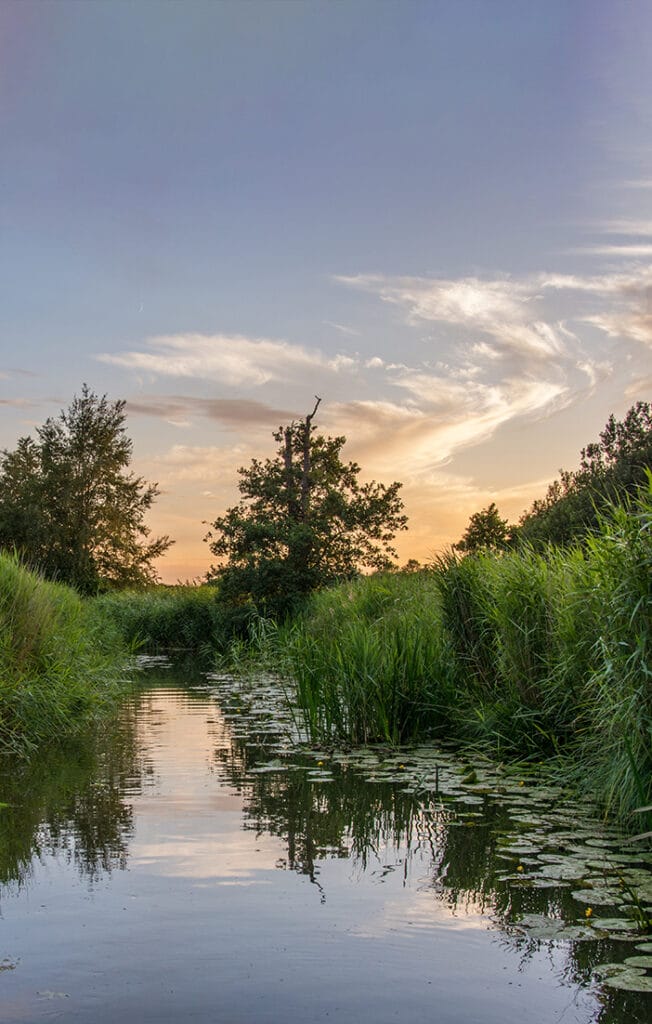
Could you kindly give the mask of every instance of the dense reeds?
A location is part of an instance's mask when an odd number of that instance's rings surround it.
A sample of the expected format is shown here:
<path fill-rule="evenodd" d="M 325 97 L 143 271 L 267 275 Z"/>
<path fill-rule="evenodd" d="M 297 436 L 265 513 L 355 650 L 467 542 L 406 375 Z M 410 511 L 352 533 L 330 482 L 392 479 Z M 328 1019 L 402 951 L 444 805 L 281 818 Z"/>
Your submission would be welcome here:
<path fill-rule="evenodd" d="M 0 554 L 0 752 L 27 753 L 40 743 L 69 734 L 112 705 L 122 688 L 120 681 L 124 651 L 116 633 L 96 615 L 93 606 L 66 586 L 47 582 L 24 568 L 10 555 Z"/>
<path fill-rule="evenodd" d="M 296 698 L 312 736 L 356 743 L 378 740 L 400 743 L 428 732 L 436 717 L 447 714 L 450 697 L 446 692 L 446 662 L 441 649 L 440 598 L 434 577 L 429 574 L 400 576 L 376 576 L 317 594 L 306 613 L 282 629 L 276 638 L 276 651 L 270 649 L 274 631 L 264 638 L 267 657 L 277 661 L 296 686 Z"/>
<path fill-rule="evenodd" d="M 652 798 L 652 669 L 649 662 L 652 609 L 652 482 L 631 508 L 615 508 L 601 519 L 601 532 L 581 547 L 467 556 L 447 555 L 423 573 L 375 576 L 316 595 L 302 616 L 280 630 L 262 631 L 267 657 L 293 680 L 296 702 L 314 739 L 356 743 L 380 740 L 397 743 L 434 734 L 491 747 L 497 755 L 539 760 L 559 756 L 567 773 L 587 782 L 609 810 L 622 815 Z"/>
<path fill-rule="evenodd" d="M 216 588 L 212 586 L 179 585 L 170 587 L 161 586 L 143 590 L 116 592 L 99 597 L 95 600 L 96 612 L 117 629 L 124 642 L 153 653 L 178 650 L 198 652 L 224 651 L 232 637 L 230 622 L 233 616 L 216 601 Z"/>

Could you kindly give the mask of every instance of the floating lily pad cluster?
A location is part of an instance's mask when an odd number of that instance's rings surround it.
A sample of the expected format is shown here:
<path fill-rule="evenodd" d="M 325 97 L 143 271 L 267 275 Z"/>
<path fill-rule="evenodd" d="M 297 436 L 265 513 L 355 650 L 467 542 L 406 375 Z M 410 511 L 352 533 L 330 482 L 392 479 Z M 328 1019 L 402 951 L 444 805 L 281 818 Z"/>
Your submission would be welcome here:
<path fill-rule="evenodd" d="M 209 677 L 210 688 L 218 699 L 235 737 L 247 742 L 254 736 L 270 760 L 256 762 L 249 775 L 300 771 L 317 784 L 330 783 L 338 772 L 355 772 L 369 784 L 392 783 L 419 801 L 423 817 L 444 820 L 447 828 L 476 828 L 498 818 L 501 824 L 493 845 L 493 886 L 516 894 L 549 890 L 548 913 L 514 913 L 501 923 L 536 942 L 608 942 L 621 960 L 596 966 L 592 973 L 601 984 L 617 990 L 652 992 L 652 943 L 643 941 L 642 932 L 652 917 L 652 853 L 629 843 L 619 830 L 598 820 L 598 808 L 589 800 L 578 800 L 570 791 L 546 781 L 545 773 L 496 763 L 475 753 L 468 761 L 457 751 L 440 746 L 422 745 L 400 750 L 377 746 L 349 750 L 311 749 L 289 708 L 281 683 L 270 675 L 254 680 L 214 675 Z"/>

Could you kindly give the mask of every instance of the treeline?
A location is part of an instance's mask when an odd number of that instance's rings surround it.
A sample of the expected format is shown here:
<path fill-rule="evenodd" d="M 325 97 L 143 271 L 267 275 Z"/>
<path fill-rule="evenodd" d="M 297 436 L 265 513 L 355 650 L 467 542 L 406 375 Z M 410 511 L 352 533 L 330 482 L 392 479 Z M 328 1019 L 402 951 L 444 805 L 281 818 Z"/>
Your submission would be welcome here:
<path fill-rule="evenodd" d="M 459 551 L 471 552 L 486 549 L 503 550 L 525 544 L 540 548 L 549 545 L 564 545 L 581 541 L 599 531 L 601 516 L 609 506 L 630 501 L 645 483 L 646 471 L 652 467 L 652 405 L 640 400 L 630 408 L 621 422 L 611 415 L 597 441 L 589 444 L 581 450 L 579 467 L 575 470 L 561 470 L 558 478 L 550 484 L 544 497 L 536 500 L 514 526 L 501 517 L 495 503 L 472 515 L 464 536 L 454 547 Z"/>

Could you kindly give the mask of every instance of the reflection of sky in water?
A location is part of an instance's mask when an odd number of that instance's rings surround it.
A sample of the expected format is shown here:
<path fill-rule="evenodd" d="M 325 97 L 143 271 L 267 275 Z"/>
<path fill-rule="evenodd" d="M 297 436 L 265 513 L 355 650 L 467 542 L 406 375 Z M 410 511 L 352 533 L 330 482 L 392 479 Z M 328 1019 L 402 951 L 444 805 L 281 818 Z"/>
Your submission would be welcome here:
<path fill-rule="evenodd" d="M 85 1022 L 143 1021 L 298 1022 L 337 1020 L 416 1021 L 551 1024 L 587 1024 L 598 1019 L 599 1006 L 589 993 L 562 981 L 567 951 L 531 950 L 527 957 L 490 925 L 473 893 L 462 894 L 452 908 L 433 879 L 432 854 L 427 845 L 415 843 L 408 859 L 406 846 L 389 835 L 379 838 L 364 867 L 360 858 L 342 856 L 349 840 L 336 837 L 332 847 L 341 855 L 316 857 L 311 874 L 278 869 L 288 863 L 288 838 L 253 826 L 251 806 L 261 793 L 276 794 L 268 775 L 248 782 L 242 772 L 247 749 L 232 750 L 229 727 L 213 703 L 167 687 L 141 696 L 134 757 L 140 772 L 126 759 L 115 776 L 131 813 L 125 869 L 84 876 L 76 862 L 55 842 L 32 863 L 32 875 L 20 891 L 4 891 L 0 928 L 0 954 L 17 967 L 0 973 L 3 1021 L 58 1019 Z M 325 821 L 317 813 L 312 824 L 318 829 Z"/>

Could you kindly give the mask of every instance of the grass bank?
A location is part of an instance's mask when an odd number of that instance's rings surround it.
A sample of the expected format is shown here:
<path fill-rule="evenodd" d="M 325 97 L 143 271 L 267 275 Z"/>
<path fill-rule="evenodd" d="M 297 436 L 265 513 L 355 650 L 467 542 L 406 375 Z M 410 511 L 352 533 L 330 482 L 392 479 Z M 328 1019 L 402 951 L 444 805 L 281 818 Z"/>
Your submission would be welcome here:
<path fill-rule="evenodd" d="M 24 568 L 11 556 L 0 553 L 0 751 L 24 755 L 42 743 L 72 733 L 113 705 L 124 684 L 120 682 L 125 652 L 117 633 L 96 613 L 92 603 L 83 600 L 71 589 L 63 585 L 50 583 Z"/>
<path fill-rule="evenodd" d="M 217 590 L 215 586 L 178 585 L 153 587 L 145 590 L 115 592 L 94 599 L 96 612 L 116 629 L 124 642 L 151 653 L 181 651 L 192 651 L 199 654 L 226 650 L 233 636 L 232 621 L 234 615 L 216 601 Z"/>
<path fill-rule="evenodd" d="M 652 480 L 648 489 L 630 509 L 616 508 L 601 519 L 601 532 L 581 547 L 542 553 L 527 549 L 500 555 L 447 556 L 426 572 L 371 577 L 315 596 L 302 616 L 281 630 L 264 630 L 260 645 L 266 657 L 293 681 L 297 704 L 315 740 L 354 743 L 378 741 L 397 743 L 438 735 L 489 748 L 497 756 L 539 760 L 557 757 L 567 773 L 599 796 L 608 812 L 621 816 L 652 800 L 652 670 L 650 659 L 652 624 Z"/>

